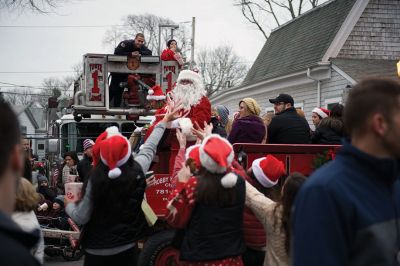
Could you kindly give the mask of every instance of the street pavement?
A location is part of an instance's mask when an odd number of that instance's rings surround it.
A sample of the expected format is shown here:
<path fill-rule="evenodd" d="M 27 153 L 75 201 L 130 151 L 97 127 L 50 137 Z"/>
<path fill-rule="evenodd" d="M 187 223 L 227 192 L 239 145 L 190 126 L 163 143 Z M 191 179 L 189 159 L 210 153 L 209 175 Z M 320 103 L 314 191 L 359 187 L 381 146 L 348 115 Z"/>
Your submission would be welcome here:
<path fill-rule="evenodd" d="M 63 256 L 49 257 L 45 255 L 44 262 L 44 266 L 83 266 L 83 262 L 84 258 L 83 257 L 78 261 L 74 261 L 68 262 L 70 261 L 66 261 L 61 257 Z"/>

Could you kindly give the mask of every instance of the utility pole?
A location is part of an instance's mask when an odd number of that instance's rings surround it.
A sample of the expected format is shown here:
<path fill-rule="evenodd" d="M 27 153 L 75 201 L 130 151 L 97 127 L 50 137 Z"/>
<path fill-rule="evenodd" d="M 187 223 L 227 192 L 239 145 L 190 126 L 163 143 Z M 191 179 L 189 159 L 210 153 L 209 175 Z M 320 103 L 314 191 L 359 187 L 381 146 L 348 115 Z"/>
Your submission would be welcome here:
<path fill-rule="evenodd" d="M 192 17 L 192 31 L 191 48 L 191 54 L 190 69 L 192 69 L 194 65 L 194 57 L 195 41 L 195 17 Z"/>

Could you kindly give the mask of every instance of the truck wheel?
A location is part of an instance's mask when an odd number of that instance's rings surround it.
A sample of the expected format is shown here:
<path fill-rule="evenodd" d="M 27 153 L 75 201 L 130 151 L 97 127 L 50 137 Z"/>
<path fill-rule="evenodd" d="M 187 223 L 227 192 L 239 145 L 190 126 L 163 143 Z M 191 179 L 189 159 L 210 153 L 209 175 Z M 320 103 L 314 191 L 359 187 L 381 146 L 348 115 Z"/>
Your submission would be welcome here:
<path fill-rule="evenodd" d="M 165 230 L 157 233 L 148 238 L 144 245 L 143 249 L 140 253 L 137 266 L 174 266 L 178 265 L 179 259 L 179 251 L 172 247 L 171 244 L 175 234 L 175 230 Z"/>

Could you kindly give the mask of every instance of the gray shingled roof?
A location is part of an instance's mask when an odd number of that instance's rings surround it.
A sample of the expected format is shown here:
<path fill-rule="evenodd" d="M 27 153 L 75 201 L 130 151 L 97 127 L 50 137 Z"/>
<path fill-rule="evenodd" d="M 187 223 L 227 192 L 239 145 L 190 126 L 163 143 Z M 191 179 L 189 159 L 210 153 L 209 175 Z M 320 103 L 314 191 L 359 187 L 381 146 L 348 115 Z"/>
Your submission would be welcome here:
<path fill-rule="evenodd" d="M 286 24 L 273 31 L 257 58 L 242 84 L 245 85 L 287 74 L 303 69 L 315 64 L 320 61 L 334 38 L 355 2 L 355 0 L 335 0 L 326 3 L 314 9 L 307 12 Z"/>
<path fill-rule="evenodd" d="M 384 77 L 389 78 L 398 79 L 397 74 L 397 65 L 396 67 L 397 61 L 395 60 L 379 60 L 357 59 L 343 59 L 338 58 L 330 60 L 337 66 L 357 82 L 358 82 L 367 77 L 375 76 L 380 77 Z"/>

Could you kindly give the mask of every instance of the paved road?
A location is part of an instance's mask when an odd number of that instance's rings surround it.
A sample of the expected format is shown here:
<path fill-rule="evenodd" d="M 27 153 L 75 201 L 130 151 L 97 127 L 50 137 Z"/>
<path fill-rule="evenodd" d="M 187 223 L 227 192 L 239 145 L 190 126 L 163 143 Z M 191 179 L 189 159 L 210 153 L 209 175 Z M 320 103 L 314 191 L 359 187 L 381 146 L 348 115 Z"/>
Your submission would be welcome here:
<path fill-rule="evenodd" d="M 80 261 L 75 261 L 69 262 L 64 260 L 61 256 L 55 257 L 51 257 L 45 256 L 44 265 L 45 266 L 83 266 L 83 256 Z"/>

